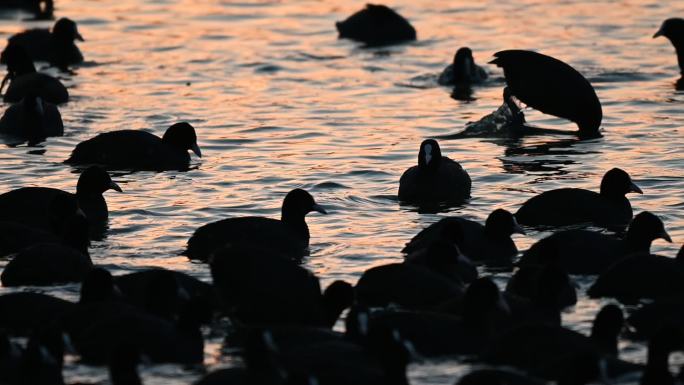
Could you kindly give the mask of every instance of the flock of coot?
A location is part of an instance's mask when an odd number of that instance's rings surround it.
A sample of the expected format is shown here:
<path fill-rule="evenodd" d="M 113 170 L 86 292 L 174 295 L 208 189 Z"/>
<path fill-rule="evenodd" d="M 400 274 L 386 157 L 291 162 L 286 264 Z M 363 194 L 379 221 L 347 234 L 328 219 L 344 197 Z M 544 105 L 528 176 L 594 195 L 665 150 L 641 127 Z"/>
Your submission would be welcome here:
<path fill-rule="evenodd" d="M 0 276 L 3 286 L 47 286 L 80 281 L 80 300 L 76 303 L 28 290 L 0 295 L 0 384 L 64 385 L 62 370 L 65 354 L 76 354 L 84 364 L 108 365 L 113 385 L 141 384 L 136 368 L 143 356 L 152 363 L 203 364 L 204 338 L 200 328 L 225 315 L 231 320 L 226 345 L 238 349 L 244 365 L 210 372 L 196 384 L 380 384 L 395 385 L 408 384 L 406 369 L 413 360 L 458 356 L 486 367 L 472 371 L 457 382 L 462 385 L 545 384 L 580 385 L 595 381 L 613 381 L 628 373 L 640 375 L 642 385 L 668 385 L 684 380 L 683 372 L 676 378 L 668 368 L 669 353 L 684 349 L 684 249 L 674 258 L 650 254 L 653 240 L 672 242 L 661 219 L 647 211 L 634 214 L 626 193 L 644 193 L 621 168 L 608 169 L 595 190 L 565 188 L 544 192 L 522 203 L 516 213 L 494 208 L 484 224 L 458 217 L 447 217 L 420 231 L 403 249 L 404 261 L 369 268 L 354 285 L 339 280 L 322 289 L 317 277 L 298 263 L 308 255 L 310 235 L 305 219 L 310 212 L 327 213 L 306 190 L 294 189 L 283 198 L 281 218 L 231 217 L 201 226 L 190 238 L 182 255 L 209 264 L 213 283 L 206 283 L 179 272 L 156 268 L 115 277 L 92 262 L 88 252 L 90 240 L 100 238 L 105 230 L 109 211 L 103 193 L 122 190 L 105 170 L 186 170 L 190 161 L 189 151 L 201 156 L 194 127 L 181 121 L 169 127 L 161 138 L 148 132 L 129 130 L 106 132 L 78 144 L 65 163 L 83 169 L 72 193 L 48 187 L 25 187 L 0 194 L 0 251 L 11 258 Z M 33 61 L 46 62 L 63 70 L 84 60 L 74 40 L 83 40 L 74 22 L 62 17 L 51 30 L 30 30 L 11 37 L 0 58 L 8 70 L 2 86 L 8 107 L 0 121 L 0 132 L 33 145 L 65 131 L 56 104 L 68 102 L 69 93 L 59 80 L 36 71 Z M 526 125 L 520 103 L 576 123 L 579 131 L 566 133 L 584 138 L 600 137 L 601 104 L 591 84 L 577 71 L 558 59 L 530 51 L 508 50 L 495 53 L 493 63 L 502 68 L 507 82 L 503 100 L 513 111 L 503 129 L 512 136 L 544 133 L 551 130 Z M 424 208 L 461 203 L 471 196 L 471 180 L 466 169 L 442 153 L 438 141 L 429 138 L 419 145 L 417 165 L 407 169 L 398 181 L 399 201 Z M 336 25 L 340 36 L 379 46 L 416 39 L 416 31 L 406 19 L 383 5 L 370 5 Z M 619 305 L 608 304 L 598 313 L 589 336 L 561 327 L 561 311 L 577 302 L 577 288 L 570 275 L 598 275 L 588 292 L 591 297 L 607 297 L 638 306 L 627 318 Z M 470 86 L 487 79 L 487 71 L 475 64 L 470 48 L 463 47 L 437 80 L 441 85 Z M 616 344 L 627 323 L 633 338 L 649 340 L 646 365 L 621 360 Z M 684 75 L 684 19 L 668 19 L 654 36 L 666 36 L 674 45 Z M 568 225 L 536 243 L 521 255 L 510 235 L 525 232 L 524 226 L 551 228 Z M 50 0 L 11 0 L 0 5 L 27 9 L 40 18 L 51 17 L 53 6 Z M 477 270 L 477 266 L 516 269 L 503 290 Z M 617 236 L 585 229 L 587 224 L 613 230 Z M 346 310 L 344 332 L 332 330 Z M 21 347 L 14 337 L 27 337 Z"/>

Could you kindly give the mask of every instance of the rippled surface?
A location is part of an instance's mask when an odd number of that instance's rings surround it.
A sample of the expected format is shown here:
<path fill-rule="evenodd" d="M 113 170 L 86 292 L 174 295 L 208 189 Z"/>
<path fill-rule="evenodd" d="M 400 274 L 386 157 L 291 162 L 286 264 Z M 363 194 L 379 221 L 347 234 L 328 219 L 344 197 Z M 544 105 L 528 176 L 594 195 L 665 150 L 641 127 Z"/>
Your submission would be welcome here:
<path fill-rule="evenodd" d="M 283 194 L 295 187 L 307 188 L 331 215 L 309 215 L 313 253 L 304 263 L 326 282 L 339 278 L 354 282 L 367 267 L 401 259 L 400 249 L 419 229 L 450 213 L 483 220 L 497 206 L 514 210 L 521 202 L 540 191 L 567 186 L 597 189 L 602 174 L 614 165 L 627 169 L 646 194 L 630 197 L 635 211 L 650 210 L 661 216 L 676 243 L 655 242 L 654 251 L 672 256 L 684 240 L 684 135 L 684 93 L 673 91 L 678 70 L 673 47 L 664 38 L 650 39 L 664 18 L 684 15 L 683 2 L 652 1 L 550 2 L 527 0 L 505 1 L 407 1 L 392 4 L 415 25 L 420 39 L 416 43 L 382 49 L 361 49 L 356 43 L 337 39 L 334 23 L 363 6 L 343 1 L 268 1 L 158 0 L 58 0 L 57 16 L 73 17 L 87 41 L 79 44 L 88 62 L 72 75 L 60 75 L 71 89 L 72 101 L 61 108 L 67 136 L 50 139 L 39 148 L 5 147 L 0 153 L 1 191 L 27 185 L 46 185 L 74 191 L 77 175 L 62 163 L 75 144 L 100 132 L 117 129 L 149 129 L 161 135 L 168 126 L 181 118 L 195 125 L 204 157 L 188 172 L 118 174 L 114 178 L 126 192 L 105 194 L 111 211 L 109 236 L 94 245 L 93 260 L 119 274 L 152 266 L 172 267 L 209 281 L 208 268 L 178 256 L 195 227 L 229 216 L 258 215 L 278 217 Z M 471 101 L 451 100 L 449 89 L 435 86 L 428 80 L 440 72 L 462 44 L 472 47 L 477 63 L 485 64 L 496 50 L 515 48 L 533 49 L 562 59 L 579 69 L 593 83 L 604 106 L 603 138 L 579 143 L 562 136 L 531 137 L 516 142 L 476 139 L 442 141 L 442 152 L 461 162 L 473 178 L 473 199 L 465 205 L 439 214 L 421 214 L 396 202 L 399 175 L 414 164 L 421 139 L 461 131 L 466 124 L 494 111 L 501 103 L 502 73 L 488 65 L 492 80 L 474 90 Z M 411 366 L 412 384 L 451 384 L 468 369 L 463 365 L 450 361 Z M 182 384 L 192 381 L 198 373 L 171 366 L 145 367 L 144 376 L 147 384 Z M 583 297 L 577 307 L 563 316 L 566 325 L 586 332 L 599 304 Z M 21 21 L 21 14 L 2 14 L 0 31 L 3 38 L 25 28 L 52 23 Z M 104 379 L 106 371 L 70 363 L 66 381 Z M 219 355 L 221 337 L 211 334 L 206 361 L 209 368 L 230 365 L 232 358 Z M 575 129 L 564 121 L 527 111 L 528 122 L 541 127 Z M 626 341 L 622 345 L 626 358 L 645 361 L 643 346 Z M 70 299 L 77 295 L 76 285 L 45 290 Z M 545 234 L 533 233 L 515 239 L 522 250 Z M 592 280 L 579 280 L 584 290 Z M 508 274 L 498 273 L 502 283 Z"/>

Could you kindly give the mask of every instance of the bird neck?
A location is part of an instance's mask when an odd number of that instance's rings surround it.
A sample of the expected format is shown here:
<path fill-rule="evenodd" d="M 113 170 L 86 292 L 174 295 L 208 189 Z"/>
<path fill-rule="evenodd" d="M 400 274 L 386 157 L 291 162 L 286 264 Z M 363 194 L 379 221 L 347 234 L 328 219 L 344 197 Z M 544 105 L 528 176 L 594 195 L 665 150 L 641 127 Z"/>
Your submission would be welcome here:
<path fill-rule="evenodd" d="M 303 238 L 307 240 L 307 244 L 310 236 L 308 227 L 305 220 L 305 216 L 298 212 L 294 212 L 290 210 L 283 208 L 281 217 L 281 221 L 294 230 Z"/>
<path fill-rule="evenodd" d="M 678 60 L 678 64 L 680 68 L 680 74 L 684 76 L 684 38 L 682 38 L 680 42 L 675 46 L 676 51 Z"/>

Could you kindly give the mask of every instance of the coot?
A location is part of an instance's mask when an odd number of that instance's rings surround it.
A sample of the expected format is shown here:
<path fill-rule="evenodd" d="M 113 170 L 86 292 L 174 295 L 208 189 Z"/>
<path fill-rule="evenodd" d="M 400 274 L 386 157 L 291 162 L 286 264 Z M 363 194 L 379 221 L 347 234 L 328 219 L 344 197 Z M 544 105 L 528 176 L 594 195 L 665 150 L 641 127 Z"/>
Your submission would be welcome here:
<path fill-rule="evenodd" d="M 626 226 L 632 219 L 632 207 L 625 194 L 632 192 L 642 193 L 641 189 L 634 183 L 626 172 L 618 168 L 613 168 L 604 175 L 601 182 L 599 193 L 583 189 L 573 188 L 564 188 L 547 191 L 531 198 L 522 205 L 515 215 L 518 222 L 524 225 L 539 225 L 558 226 L 588 223 L 604 227 L 615 227 Z"/>
<path fill-rule="evenodd" d="M 287 324 L 317 326 L 331 328 L 344 309 L 352 304 L 353 298 L 353 291 L 350 285 L 342 282 L 334 283 L 322 294 L 318 278 L 310 272 L 297 264 L 268 250 L 260 249 L 253 246 L 240 245 L 223 247 L 215 251 L 210 260 L 210 265 L 213 282 L 224 312 L 243 324 L 252 325 Z"/>
<path fill-rule="evenodd" d="M 664 21 L 658 31 L 652 36 L 655 38 L 663 36 L 670 40 L 676 51 L 681 74 L 684 76 L 684 19 L 680 18 L 671 18 Z"/>
<path fill-rule="evenodd" d="M 57 189 L 45 187 L 24 187 L 7 192 L 0 195 L 0 219 L 13 221 L 49 231 L 55 231 L 54 220 L 54 213 L 50 206 L 56 201 L 66 203 L 71 202 L 79 207 L 87 217 L 90 228 L 96 227 L 106 222 L 108 218 L 108 207 L 102 194 L 107 190 L 112 189 L 121 192 L 121 188 L 113 182 L 107 172 L 98 167 L 94 166 L 83 171 L 78 180 L 75 194 L 70 193 Z"/>
<path fill-rule="evenodd" d="M 467 47 L 462 47 L 457 50 L 453 59 L 453 62 L 446 67 L 440 75 L 438 79 L 438 84 L 446 86 L 465 86 L 473 84 L 478 84 L 487 79 L 488 75 L 484 68 L 475 64 L 471 49 Z"/>
<path fill-rule="evenodd" d="M 462 284 L 457 282 L 452 278 L 448 278 L 426 267 L 409 263 L 393 263 L 374 267 L 365 271 L 359 279 L 355 288 L 357 302 L 365 306 L 378 307 L 394 304 L 411 309 L 423 309 L 438 305 L 444 302 L 462 298 L 464 290 Z"/>
<path fill-rule="evenodd" d="M 195 299 L 185 304 L 177 321 L 169 320 L 133 310 L 102 317 L 73 339 L 74 343 L 84 362 L 93 363 L 106 363 L 116 349 L 123 344 L 127 344 L 136 348 L 153 362 L 162 363 L 197 364 L 203 362 L 204 356 L 204 343 L 201 331 L 199 329 L 202 324 L 207 323 L 211 315 L 202 300 Z"/>
<path fill-rule="evenodd" d="M 65 86 L 57 79 L 47 74 L 37 72 L 33 62 L 22 46 L 14 44 L 9 44 L 7 48 L 3 51 L 0 60 L 6 63 L 8 72 L 0 86 L 0 92 L 4 87 L 5 83 L 9 80 L 9 85 L 3 97 L 4 102 L 14 103 L 18 102 L 25 97 L 31 95 L 41 97 L 47 102 L 55 104 L 66 103 L 69 99 L 69 94 Z"/>
<path fill-rule="evenodd" d="M 478 272 L 476 267 L 470 259 L 462 254 L 458 247 L 454 244 L 443 240 L 437 240 L 424 249 L 419 250 L 409 254 L 405 258 L 406 263 L 416 264 L 424 266 L 458 283 L 469 283 L 478 278 Z"/>
<path fill-rule="evenodd" d="M 513 233 L 525 234 L 525 232 L 518 224 L 515 217 L 509 211 L 498 209 L 489 214 L 484 225 L 462 217 L 452 217 L 444 218 L 422 230 L 407 243 L 402 252 L 409 253 L 426 247 L 437 239 L 444 236 L 444 231 L 455 232 L 460 230 L 462 234 L 459 238 L 455 238 L 454 242 L 465 255 L 472 260 L 493 264 L 510 264 L 512 260 L 518 253 L 517 247 L 511 237 Z"/>
<path fill-rule="evenodd" d="M 639 366 L 618 360 L 615 355 L 617 349 L 618 337 L 623 327 L 623 320 L 622 311 L 614 305 L 608 305 L 597 315 L 590 337 L 585 336 L 575 331 L 547 324 L 526 324 L 508 331 L 493 340 L 485 350 L 482 357 L 485 361 L 493 364 L 511 366 L 522 369 L 531 374 L 550 380 L 558 380 L 567 374 L 568 365 L 573 363 L 573 357 L 584 355 L 591 357 L 591 361 L 597 363 L 604 359 L 608 369 L 612 373 L 639 370 Z"/>
<path fill-rule="evenodd" d="M 68 231 L 65 243 L 42 243 L 27 247 L 15 254 L 0 275 L 3 286 L 17 286 L 26 285 L 45 286 L 71 282 L 79 282 L 84 279 L 92 267 L 92 262 L 88 252 L 89 240 L 88 221 L 83 215 L 76 215 L 67 223 Z"/>
<path fill-rule="evenodd" d="M 201 152 L 197 144 L 197 137 L 193 126 L 185 122 L 181 122 L 171 125 L 161 138 L 151 133 L 145 131 L 125 130 L 106 132 L 78 144 L 65 163 L 78 165 L 89 164 L 97 164 L 108 169 L 124 169 L 160 171 L 169 170 L 185 170 L 189 167 L 190 158 L 187 151 L 191 150 L 200 158 Z"/>
<path fill-rule="evenodd" d="M 420 205 L 429 205 L 447 203 L 461 203 L 470 197 L 471 189 L 471 178 L 459 163 L 447 157 L 442 155 L 440 147 L 436 140 L 428 139 L 421 143 L 418 156 L 418 165 L 410 168 L 404 172 L 400 179 L 398 194 L 399 200 L 406 203 Z"/>
<path fill-rule="evenodd" d="M 69 65 L 81 63 L 84 59 L 82 54 L 78 47 L 74 44 L 75 40 L 84 40 L 79 32 L 75 22 L 67 18 L 61 18 L 56 22 L 51 31 L 44 29 L 31 29 L 13 36 L 9 38 L 9 44 L 16 44 L 22 46 L 34 61 L 45 61 L 62 69 L 66 69 Z"/>
<path fill-rule="evenodd" d="M 367 4 L 365 8 L 348 17 L 346 20 L 336 23 L 340 38 L 346 38 L 362 42 L 369 46 L 379 46 L 392 44 L 407 41 L 416 40 L 416 32 L 414 28 L 407 20 L 390 8 L 383 5 Z"/>
<path fill-rule="evenodd" d="M 378 328 L 392 329 L 398 332 L 406 341 L 410 342 L 420 356 L 436 356 L 477 353 L 489 340 L 498 331 L 497 324 L 505 319 L 509 314 L 509 308 L 496 285 L 489 277 L 476 279 L 468 288 L 463 298 L 463 309 L 461 316 L 425 311 L 390 309 L 379 310 L 372 312 L 361 309 L 355 309 L 347 316 L 347 335 L 353 338 L 364 330 Z"/>
<path fill-rule="evenodd" d="M 209 304 L 214 303 L 212 286 L 184 273 L 160 268 L 154 268 L 117 276 L 114 281 L 116 287 L 120 290 L 122 299 L 147 311 L 158 316 L 174 319 L 179 315 L 179 310 L 190 300 L 194 298 L 201 298 Z"/>
<path fill-rule="evenodd" d="M 310 234 L 304 217 L 312 211 L 327 214 L 326 210 L 315 202 L 314 198 L 306 191 L 301 189 L 294 189 L 288 193 L 283 201 L 280 220 L 262 217 L 241 217 L 225 219 L 205 225 L 197 229 L 189 240 L 184 255 L 191 259 L 207 260 L 212 252 L 218 248 L 227 244 L 241 244 L 271 249 L 277 254 L 293 258 L 298 258 L 306 254 L 308 250 Z"/>
<path fill-rule="evenodd" d="M 28 141 L 29 145 L 33 145 L 43 141 L 48 137 L 55 136 L 62 136 L 64 132 L 63 124 L 60 113 L 56 106 L 50 103 L 45 102 L 42 98 L 33 94 L 28 94 L 19 103 L 9 106 L 0 119 L 0 133 L 10 136 L 8 139 L 17 138 L 17 140 Z"/>
<path fill-rule="evenodd" d="M 592 297 L 613 297 L 629 303 L 644 298 L 651 299 L 664 298 L 684 294 L 684 246 L 676 258 L 654 255 L 647 253 L 638 253 L 627 257 L 615 263 L 602 273 L 589 289 L 587 293 Z"/>
<path fill-rule="evenodd" d="M 552 115 L 572 121 L 579 127 L 579 136 L 583 138 L 601 137 L 599 130 L 602 119 L 602 111 L 601 104 L 592 86 L 586 78 L 569 65 L 555 58 L 531 51 L 519 50 L 505 50 L 494 54 L 495 58 L 491 63 L 503 68 L 508 87 L 513 95 L 527 105 L 543 113 Z"/>
<path fill-rule="evenodd" d="M 539 241 L 524 253 L 519 262 L 519 266 L 534 265 L 543 265 L 550 261 L 555 261 L 570 274 L 600 274 L 604 272 L 612 265 L 630 254 L 639 253 L 649 254 L 651 245 L 654 240 L 661 238 L 669 242 L 672 240 L 667 233 L 661 220 L 651 212 L 642 212 L 635 217 L 623 239 L 593 231 L 576 229 L 557 232 Z"/>

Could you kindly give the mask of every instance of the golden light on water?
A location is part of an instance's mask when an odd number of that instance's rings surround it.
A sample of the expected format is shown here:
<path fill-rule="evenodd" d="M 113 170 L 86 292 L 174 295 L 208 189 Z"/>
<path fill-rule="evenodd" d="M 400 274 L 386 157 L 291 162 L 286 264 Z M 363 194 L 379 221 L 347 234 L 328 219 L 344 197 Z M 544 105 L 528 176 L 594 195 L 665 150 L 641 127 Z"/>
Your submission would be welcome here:
<path fill-rule="evenodd" d="M 368 267 L 402 259 L 399 250 L 418 230 L 446 215 L 462 215 L 482 221 L 496 207 L 513 210 L 535 193 L 564 186 L 597 190 L 603 173 L 614 166 L 626 169 L 645 193 L 629 196 L 636 213 L 646 209 L 661 216 L 676 243 L 654 242 L 654 251 L 672 257 L 684 241 L 683 166 L 684 95 L 672 87 L 679 73 L 673 47 L 664 39 L 651 39 L 664 18 L 684 15 L 683 2 L 625 1 L 621 2 L 489 1 L 396 1 L 393 5 L 417 27 L 418 42 L 380 49 L 363 49 L 353 42 L 337 39 L 334 23 L 362 7 L 362 3 L 327 1 L 240 2 L 224 1 L 57 0 L 57 15 L 75 19 L 86 41 L 79 44 L 88 62 L 71 74 L 60 74 L 74 100 L 61 107 L 67 135 L 46 141 L 43 155 L 30 154 L 27 147 L 4 148 L 0 155 L 2 192 L 25 185 L 46 185 L 74 191 L 77 175 L 61 163 L 77 143 L 105 130 L 146 128 L 161 135 L 170 124 L 185 119 L 196 127 L 203 156 L 189 172 L 115 173 L 125 193 L 106 192 L 110 213 L 110 233 L 91 251 L 94 261 L 118 273 L 156 265 L 191 273 L 209 281 L 208 268 L 178 256 L 192 232 L 201 225 L 227 217 L 253 215 L 279 217 L 282 198 L 292 187 L 306 187 L 331 214 L 325 216 L 314 213 L 307 217 L 312 236 L 311 255 L 302 262 L 326 283 L 338 278 L 353 282 Z M 500 107 L 504 82 L 501 70 L 487 63 L 496 51 L 512 48 L 534 49 L 572 64 L 594 84 L 604 109 L 603 139 L 579 142 L 564 136 L 530 137 L 516 142 L 493 139 L 441 140 L 442 152 L 462 163 L 473 179 L 473 200 L 441 214 L 422 214 L 395 201 L 400 174 L 415 163 L 419 144 L 424 138 L 456 132 Z M 452 59 L 456 48 L 471 46 L 476 62 L 486 67 L 492 80 L 473 90 L 471 102 L 450 99 L 450 90 L 435 85 L 434 78 Z M 575 329 L 586 330 L 598 303 L 584 298 L 569 319 Z M 0 20 L 3 38 L 30 26 L 50 26 L 51 22 L 30 22 L 11 17 Z M 541 127 L 575 129 L 570 123 L 532 111 L 525 111 L 529 122 Z M 549 233 L 532 232 L 526 236 L 514 236 L 520 250 Z M 57 294 L 73 298 L 77 292 L 72 286 Z"/>

